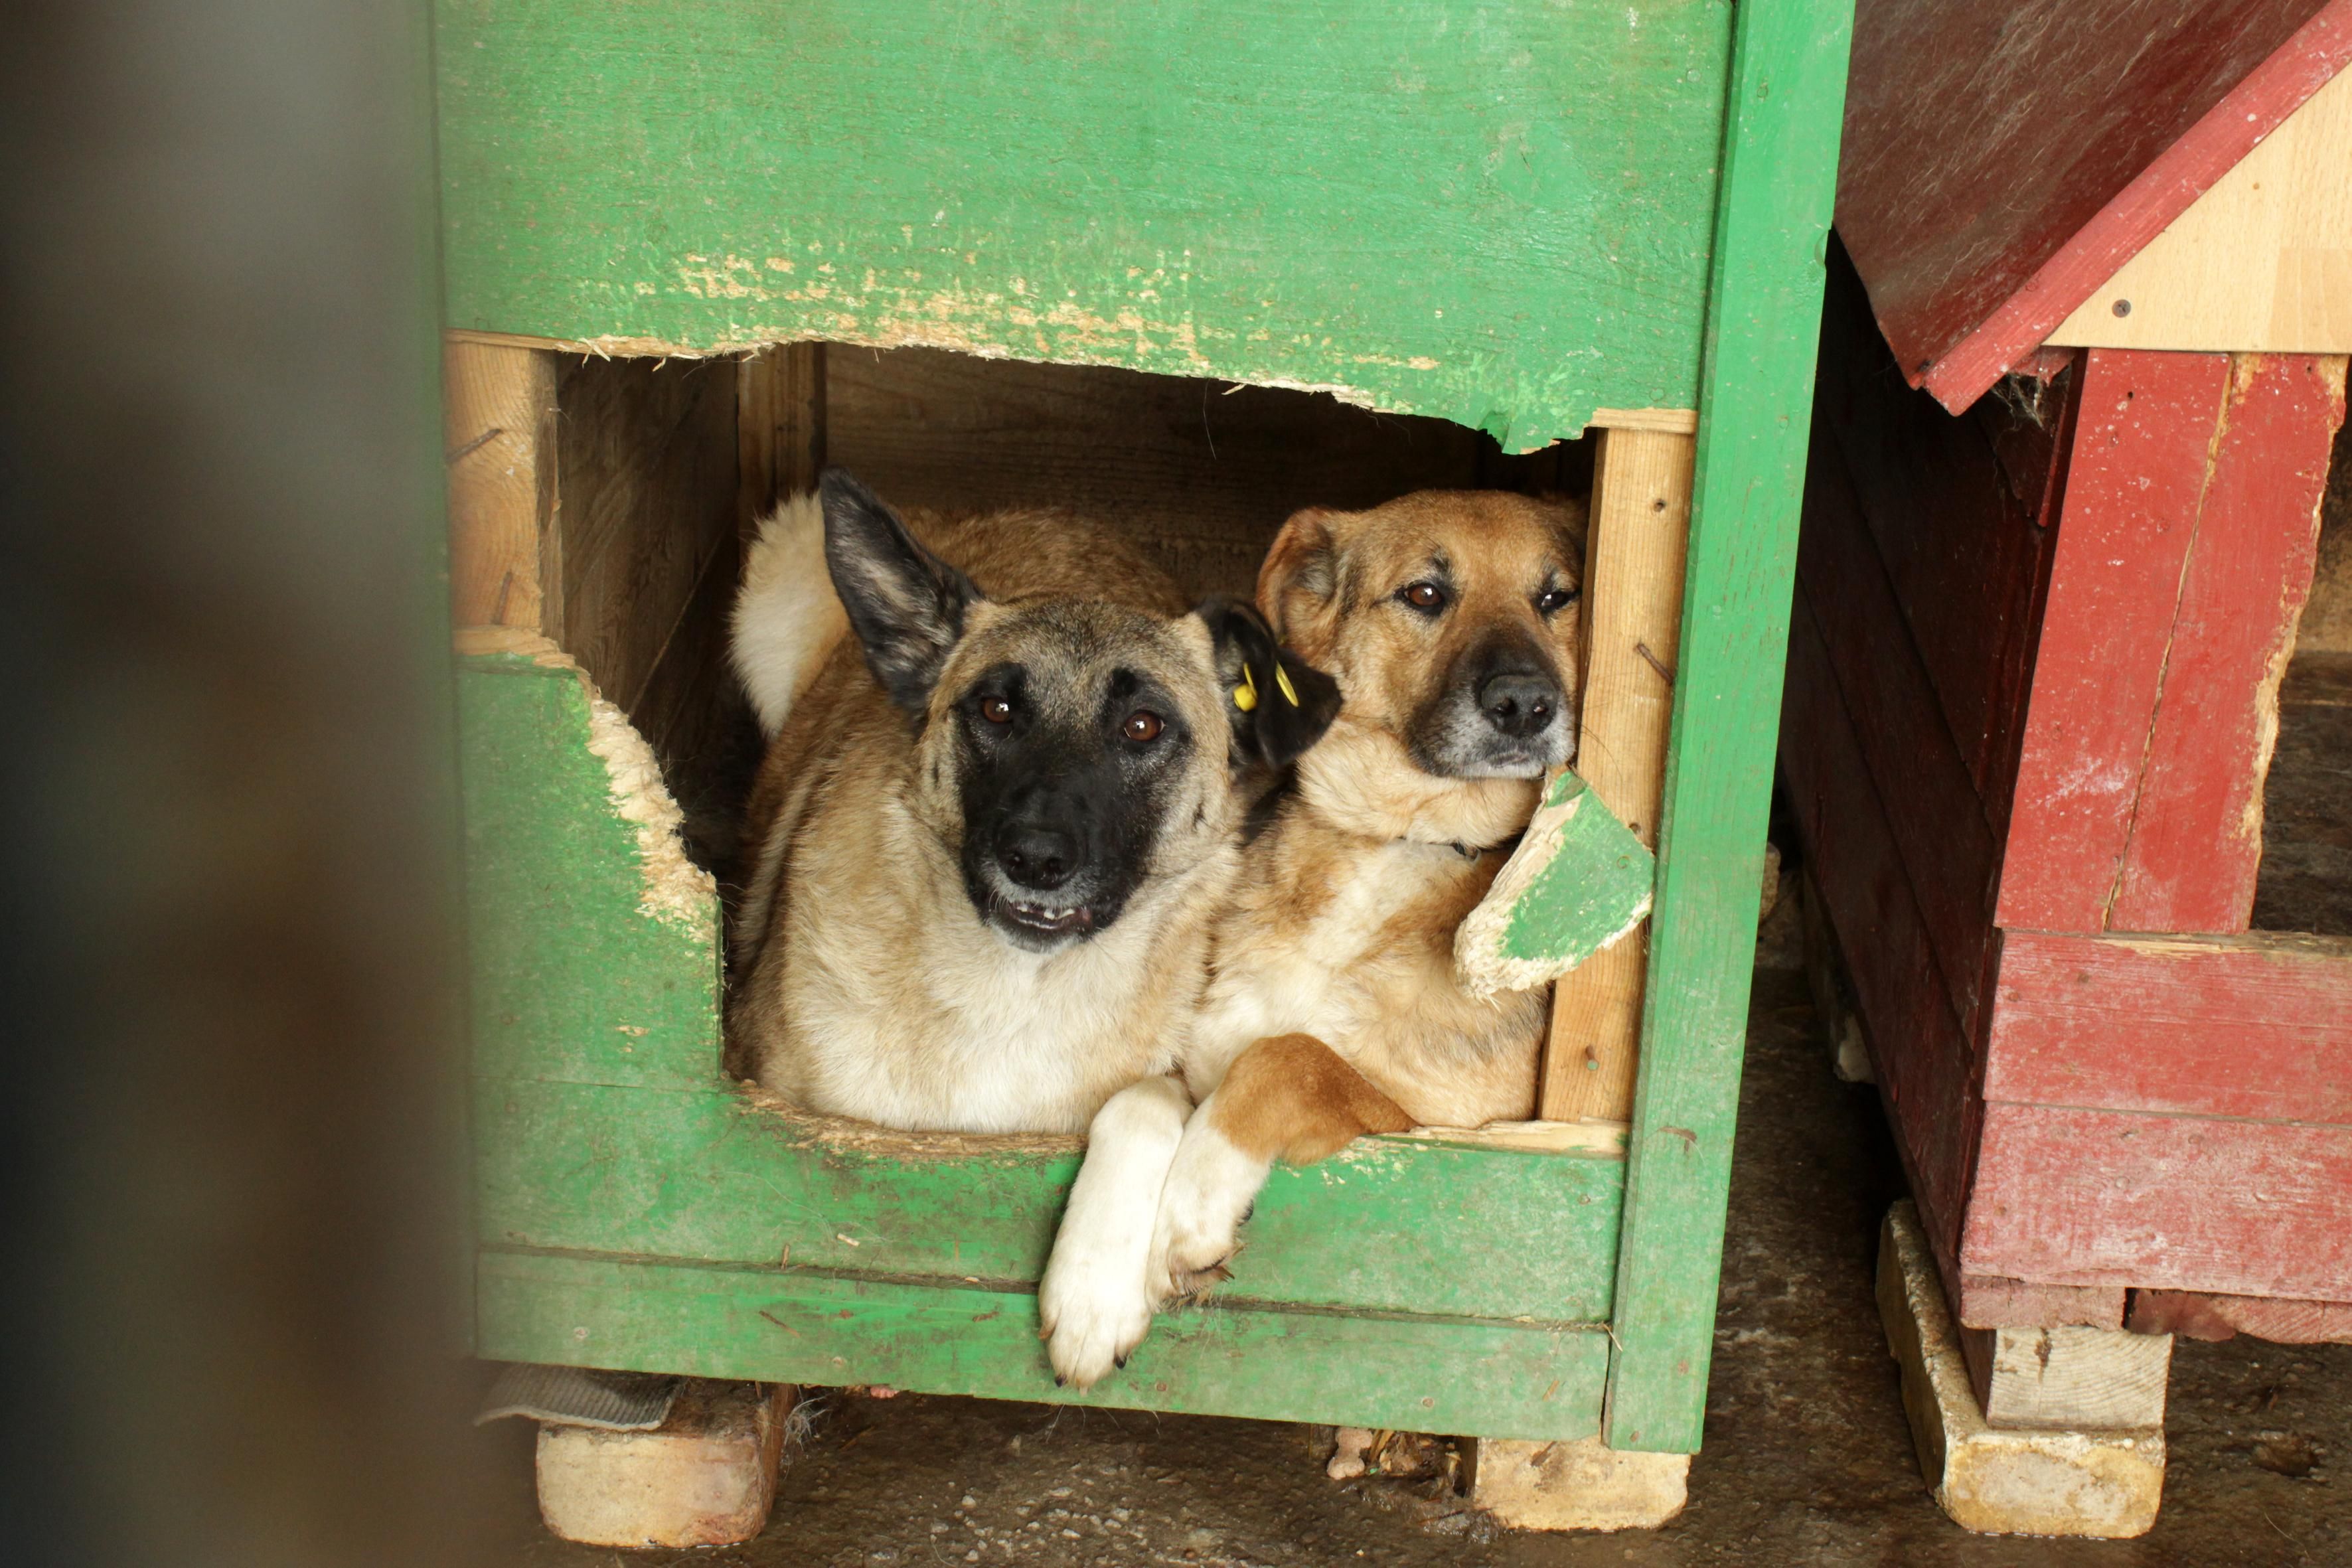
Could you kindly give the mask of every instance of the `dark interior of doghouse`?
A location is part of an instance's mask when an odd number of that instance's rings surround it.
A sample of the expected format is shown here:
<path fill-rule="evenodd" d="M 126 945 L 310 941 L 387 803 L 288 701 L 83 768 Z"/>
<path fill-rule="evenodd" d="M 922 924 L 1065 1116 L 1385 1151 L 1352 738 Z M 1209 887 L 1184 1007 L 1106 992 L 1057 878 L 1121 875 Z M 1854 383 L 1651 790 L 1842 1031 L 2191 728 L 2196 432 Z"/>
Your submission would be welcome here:
<path fill-rule="evenodd" d="M 1192 595 L 1251 592 L 1263 552 L 1286 517 L 1306 504 L 1360 509 L 1423 488 L 1496 488 L 1585 495 L 1591 480 L 1591 442 L 1580 440 L 1507 456 L 1485 434 L 1442 419 L 1373 413 L 1323 394 L 1100 368 L 989 359 L 942 351 L 794 343 L 743 358 L 679 361 L 566 359 L 556 375 L 557 497 L 543 575 L 560 588 L 542 617 L 549 632 L 647 735 L 688 816 L 690 852 L 724 879 L 732 868 L 735 822 L 761 743 L 726 665 L 726 627 L 746 531 L 777 500 L 807 489 L 825 464 L 844 466 L 895 504 L 960 510 L 1052 502 L 1128 526 Z"/>

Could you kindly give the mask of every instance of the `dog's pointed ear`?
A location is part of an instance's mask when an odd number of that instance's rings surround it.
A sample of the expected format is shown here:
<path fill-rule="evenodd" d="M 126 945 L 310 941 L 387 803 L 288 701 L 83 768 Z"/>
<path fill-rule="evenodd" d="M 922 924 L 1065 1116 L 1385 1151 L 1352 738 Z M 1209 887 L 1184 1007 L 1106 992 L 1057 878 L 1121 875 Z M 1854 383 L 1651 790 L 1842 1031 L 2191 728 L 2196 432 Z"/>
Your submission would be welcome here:
<path fill-rule="evenodd" d="M 1249 604 L 1215 595 L 1202 603 L 1195 612 L 1210 630 L 1223 703 L 1230 727 L 1233 757 L 1239 768 L 1263 767 L 1276 772 L 1287 767 L 1319 739 L 1339 713 L 1342 700 L 1337 681 L 1278 642 L 1265 620 Z"/>
<path fill-rule="evenodd" d="M 1261 567 L 1256 586 L 1256 605 L 1278 637 L 1313 659 L 1326 657 L 1336 621 L 1339 563 L 1333 525 L 1343 515 L 1320 508 L 1306 508 L 1291 515 L 1278 533 Z"/>
<path fill-rule="evenodd" d="M 966 608 L 984 596 L 964 574 L 921 546 L 892 509 L 845 471 L 830 468 L 820 479 L 827 566 L 838 596 L 872 673 L 896 705 L 919 712 L 925 708 L 947 656 L 962 635 Z"/>

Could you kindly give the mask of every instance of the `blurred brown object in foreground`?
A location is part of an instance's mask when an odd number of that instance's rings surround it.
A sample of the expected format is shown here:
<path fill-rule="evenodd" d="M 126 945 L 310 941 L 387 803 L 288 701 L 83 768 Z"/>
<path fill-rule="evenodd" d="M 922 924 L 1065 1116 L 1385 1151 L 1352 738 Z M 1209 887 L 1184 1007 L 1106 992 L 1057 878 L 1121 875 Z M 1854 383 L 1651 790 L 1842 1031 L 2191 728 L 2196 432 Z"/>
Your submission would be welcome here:
<path fill-rule="evenodd" d="M 0 1150 L 10 1200 L 0 1538 L 11 1563 L 465 1564 L 486 1547 L 469 1499 L 457 1063 L 455 809 L 440 547 L 427 8 L 317 6 L 294 0 L 39 0 L 12 8 L 0 79 L 0 658 L 5 792 L 0 964 L 11 1043 Z"/>

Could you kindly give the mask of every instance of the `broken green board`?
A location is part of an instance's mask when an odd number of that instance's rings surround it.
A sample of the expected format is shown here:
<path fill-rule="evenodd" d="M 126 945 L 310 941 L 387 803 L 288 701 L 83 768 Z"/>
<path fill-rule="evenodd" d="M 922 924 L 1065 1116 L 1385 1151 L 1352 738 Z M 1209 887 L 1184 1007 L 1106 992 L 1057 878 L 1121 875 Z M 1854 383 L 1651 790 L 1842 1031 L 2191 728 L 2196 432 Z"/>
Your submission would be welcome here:
<path fill-rule="evenodd" d="M 1575 772 L 1563 770 L 1549 788 L 1524 837 L 1480 905 L 1456 928 L 1456 972 L 1476 994 L 1528 988 L 1555 980 L 1632 931 L 1651 910 L 1655 879 L 1655 858 Z"/>

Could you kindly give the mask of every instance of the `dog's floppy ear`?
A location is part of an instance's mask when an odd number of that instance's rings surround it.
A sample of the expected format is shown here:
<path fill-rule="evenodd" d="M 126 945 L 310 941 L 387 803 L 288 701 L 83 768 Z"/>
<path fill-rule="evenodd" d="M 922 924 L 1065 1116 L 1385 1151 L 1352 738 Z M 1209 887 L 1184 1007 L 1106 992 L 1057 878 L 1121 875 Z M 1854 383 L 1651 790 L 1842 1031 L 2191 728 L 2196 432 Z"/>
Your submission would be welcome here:
<path fill-rule="evenodd" d="M 1255 604 L 1280 639 L 1299 648 L 1309 658 L 1324 658 L 1333 628 L 1338 597 L 1338 553 L 1331 524 L 1340 515 L 1320 508 L 1306 508 L 1291 515 L 1278 533 L 1260 568 Z"/>
<path fill-rule="evenodd" d="M 1278 771 L 1286 767 L 1319 739 L 1339 713 L 1342 701 L 1335 679 L 1279 644 L 1264 618 L 1247 603 L 1220 595 L 1205 600 L 1195 612 L 1209 629 L 1236 764 Z"/>
<path fill-rule="evenodd" d="M 896 705 L 921 712 L 947 657 L 962 634 L 966 607 L 984 596 L 967 576 L 919 543 L 896 512 L 845 470 L 829 468 L 820 479 L 826 561 L 833 583 L 872 673 Z"/>

